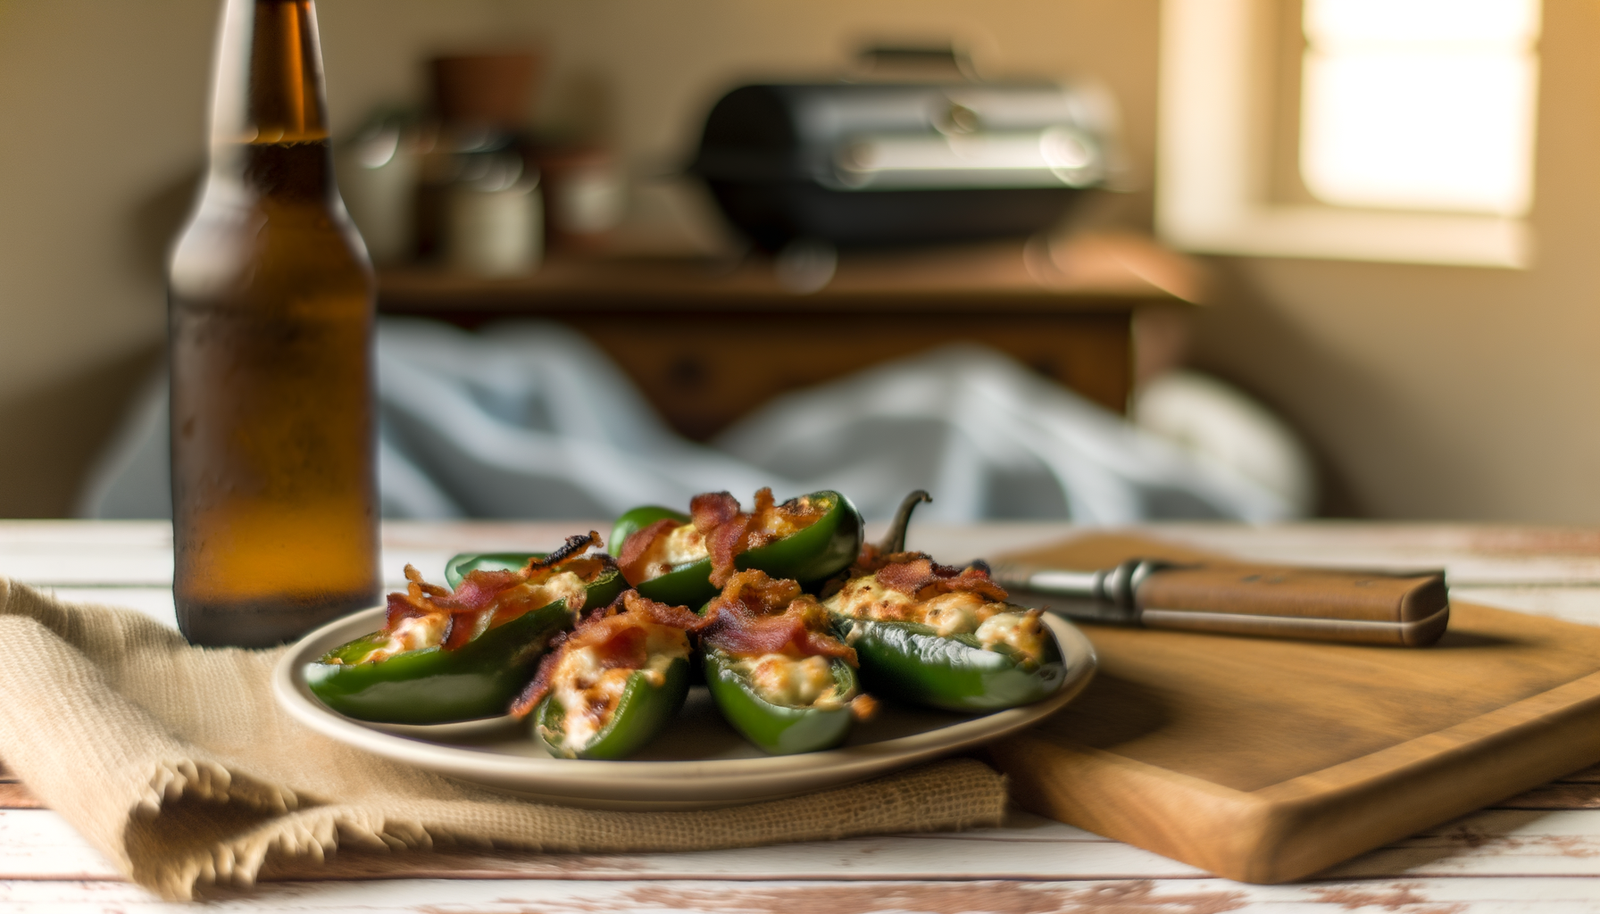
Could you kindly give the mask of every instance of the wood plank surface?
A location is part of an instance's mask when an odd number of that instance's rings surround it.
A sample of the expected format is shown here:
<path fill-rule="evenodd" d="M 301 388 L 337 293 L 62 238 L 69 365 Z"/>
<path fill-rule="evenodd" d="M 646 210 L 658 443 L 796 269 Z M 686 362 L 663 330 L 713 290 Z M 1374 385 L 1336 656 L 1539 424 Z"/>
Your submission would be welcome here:
<path fill-rule="evenodd" d="M 717 912 L 813 911 L 1064 912 L 1179 914 L 1237 910 L 1473 914 L 1504 911 L 1600 911 L 1600 769 L 1585 769 L 1369 852 L 1297 885 L 1262 887 L 1212 878 L 1185 864 L 1040 817 L 1018 812 L 1002 828 L 954 835 L 898 836 L 687 855 L 585 856 L 506 854 L 342 854 L 315 870 L 275 869 L 255 892 L 212 892 L 209 907 L 224 911 L 615 912 L 682 910 Z M 1249 560 L 1374 567 L 1448 567 L 1453 599 L 1504 606 L 1576 622 L 1600 622 L 1600 532 L 1459 525 L 1318 524 L 1258 528 L 1199 524 L 1156 524 L 1134 532 L 1199 549 L 1218 549 Z M 64 596 L 170 612 L 170 531 L 161 523 L 0 522 L 0 573 L 54 588 Z M 128 883 L 52 811 L 35 807 L 24 786 L 0 771 L 0 911 L 190 912 L 194 906 L 166 904 Z M 458 549 L 521 548 L 554 541 L 586 523 L 514 524 L 385 524 L 385 577 L 396 583 L 407 560 L 431 572 Z M 955 560 L 1041 546 L 1070 531 L 1061 525 L 1028 523 L 918 528 L 912 545 Z"/>
<path fill-rule="evenodd" d="M 1507 877 L 1492 879 L 1413 878 L 1376 880 L 1335 885 L 1255 886 L 1218 879 L 1143 880 L 955 880 L 932 882 L 775 880 L 751 885 L 712 880 L 557 881 L 411 879 L 389 882 L 380 894 L 371 883 L 295 883 L 275 885 L 267 893 L 215 892 L 207 896 L 207 912 L 316 911 L 406 912 L 412 914 L 521 914 L 570 911 L 588 914 L 679 911 L 709 914 L 875 914 L 879 912 L 930 912 L 936 914 L 1220 914 L 1231 911 L 1324 912 L 1368 911 L 1395 914 L 1482 914 L 1593 911 L 1600 882 L 1591 877 Z M 112 882 L 55 883 L 0 881 L 0 908 L 18 914 L 61 911 L 194 912 L 196 906 L 162 903 L 131 886 Z M 73 902 L 62 905 L 62 889 L 71 889 Z"/>
<path fill-rule="evenodd" d="M 1073 705 L 1031 731 L 991 748 L 992 758 L 1013 778 L 1013 797 L 1027 808 L 1188 862 L 1214 873 L 1256 883 L 1297 880 L 1359 853 L 1600 760 L 1600 629 L 1457 602 L 1446 636 L 1434 647 L 1419 649 L 1246 638 L 1101 626 L 1085 628 L 1102 661 L 1097 678 Z M 1094 568 L 1137 556 L 1193 560 L 1196 550 L 1122 535 L 1088 535 L 1029 553 L 1017 560 L 1042 567 Z"/>
<path fill-rule="evenodd" d="M 564 317 L 580 310 L 633 317 L 698 311 L 742 314 L 784 312 L 813 315 L 912 314 L 919 318 L 955 311 L 1071 313 L 1126 309 L 1136 302 L 1191 303 L 1204 299 L 1209 282 L 1203 265 L 1135 234 L 1077 235 L 1052 242 L 1038 240 L 949 245 L 925 250 L 840 251 L 834 271 L 823 287 L 805 295 L 783 286 L 770 258 L 752 255 L 736 263 L 690 258 L 554 258 L 526 276 L 488 279 L 423 267 L 383 269 L 379 275 L 379 307 L 383 312 L 439 315 L 462 310 Z"/>

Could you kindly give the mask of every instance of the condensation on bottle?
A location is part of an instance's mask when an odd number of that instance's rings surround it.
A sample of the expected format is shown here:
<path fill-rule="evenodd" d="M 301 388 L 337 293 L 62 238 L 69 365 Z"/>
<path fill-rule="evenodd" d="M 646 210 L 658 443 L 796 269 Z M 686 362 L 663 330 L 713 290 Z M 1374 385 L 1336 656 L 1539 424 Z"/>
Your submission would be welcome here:
<path fill-rule="evenodd" d="M 314 5 L 308 0 L 225 0 L 216 53 L 209 170 L 197 208 L 175 244 L 169 271 L 169 349 L 171 370 L 174 592 L 179 627 L 192 643 L 207 645 L 264 646 L 289 640 L 330 619 L 375 603 L 381 592 L 371 358 L 375 281 L 363 243 L 344 209 L 333 178 Z"/>

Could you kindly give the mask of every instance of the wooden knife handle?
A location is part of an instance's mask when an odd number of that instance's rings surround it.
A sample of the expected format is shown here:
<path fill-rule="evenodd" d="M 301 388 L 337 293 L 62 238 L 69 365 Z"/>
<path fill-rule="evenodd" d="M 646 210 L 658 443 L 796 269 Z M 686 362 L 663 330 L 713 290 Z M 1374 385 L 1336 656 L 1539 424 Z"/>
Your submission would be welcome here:
<path fill-rule="evenodd" d="M 1416 646 L 1430 644 L 1441 636 L 1448 624 L 1448 599 L 1443 572 L 1403 575 L 1280 567 L 1211 565 L 1168 567 L 1140 583 L 1134 596 L 1143 624 L 1149 627 Z"/>

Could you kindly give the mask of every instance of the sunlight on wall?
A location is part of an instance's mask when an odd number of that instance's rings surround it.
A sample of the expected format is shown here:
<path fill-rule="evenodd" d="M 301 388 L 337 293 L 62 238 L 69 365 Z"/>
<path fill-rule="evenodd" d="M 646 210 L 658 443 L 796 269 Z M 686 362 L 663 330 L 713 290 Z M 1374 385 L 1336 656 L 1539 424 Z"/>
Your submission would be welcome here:
<path fill-rule="evenodd" d="M 1540 14 L 1539 0 L 1306 0 L 1300 166 L 1305 186 L 1315 197 L 1333 205 L 1480 213 L 1510 216 L 1525 215 L 1531 201 Z"/>

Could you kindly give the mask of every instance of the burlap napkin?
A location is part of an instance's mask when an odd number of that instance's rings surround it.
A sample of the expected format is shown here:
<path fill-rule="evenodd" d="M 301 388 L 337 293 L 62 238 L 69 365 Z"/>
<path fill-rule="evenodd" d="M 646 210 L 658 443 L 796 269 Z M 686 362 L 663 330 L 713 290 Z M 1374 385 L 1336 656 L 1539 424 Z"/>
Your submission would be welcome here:
<path fill-rule="evenodd" d="M 546 851 L 612 852 L 703 849 L 919 830 L 955 829 L 999 823 L 1006 797 L 1002 777 L 976 760 L 955 760 L 804 797 L 711 811 L 671 812 L 600 812 L 535 804 L 478 789 L 364 753 L 311 732 L 280 711 L 269 689 L 269 674 L 280 652 L 190 648 L 179 634 L 134 611 L 62 601 L 0 577 L 0 758 L 50 807 L 61 814 L 135 881 L 173 900 L 191 898 L 198 882 L 250 885 L 266 859 L 321 858 L 336 848 L 395 849 L 454 845 Z"/>

